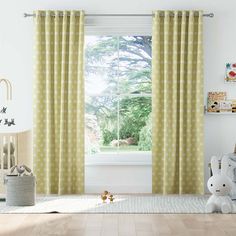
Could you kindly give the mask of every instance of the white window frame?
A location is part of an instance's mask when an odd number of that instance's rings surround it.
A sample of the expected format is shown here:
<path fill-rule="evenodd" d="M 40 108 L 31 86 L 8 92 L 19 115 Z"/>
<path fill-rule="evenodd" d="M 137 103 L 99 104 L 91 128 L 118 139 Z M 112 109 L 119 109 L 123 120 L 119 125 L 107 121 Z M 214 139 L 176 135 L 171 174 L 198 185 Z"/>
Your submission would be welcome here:
<path fill-rule="evenodd" d="M 135 35 L 144 36 L 152 36 L 152 17 L 150 16 L 86 16 L 85 19 L 85 35 L 101 35 L 108 36 L 106 35 L 119 36 L 131 36 Z"/>
<path fill-rule="evenodd" d="M 85 21 L 85 35 L 116 36 L 131 36 L 135 35 L 144 36 L 152 36 L 152 17 L 148 16 L 98 16 L 86 16 Z M 85 154 L 85 166 L 98 165 L 109 165 L 107 166 L 114 165 L 135 165 L 140 166 L 148 165 L 148 166 L 152 164 L 152 151 L 137 152 L 139 151 L 131 153 L 127 152 L 118 153 L 120 152 L 108 153 L 100 153 L 92 155 Z M 144 95 L 144 97 L 148 97 L 148 95 Z M 131 96 L 128 93 L 127 96 Z"/>

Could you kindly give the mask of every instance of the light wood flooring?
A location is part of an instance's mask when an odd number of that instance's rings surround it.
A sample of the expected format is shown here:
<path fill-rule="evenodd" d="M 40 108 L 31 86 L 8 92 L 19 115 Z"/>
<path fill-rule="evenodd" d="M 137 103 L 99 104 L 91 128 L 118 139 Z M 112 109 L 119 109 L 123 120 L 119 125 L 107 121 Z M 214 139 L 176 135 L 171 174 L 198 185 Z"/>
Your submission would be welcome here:
<path fill-rule="evenodd" d="M 89 235 L 94 236 L 100 235 L 117 236 L 134 236 L 132 235 L 141 236 L 158 235 L 169 236 L 167 235 L 183 236 L 187 235 L 194 236 L 199 236 L 203 235 L 210 236 L 236 236 L 236 215 L 229 215 L 215 214 L 213 215 L 199 214 L 134 214 L 0 214 L 0 235 L 8 236 L 29 236 L 40 235 L 44 236 L 48 235 L 79 236 Z"/>

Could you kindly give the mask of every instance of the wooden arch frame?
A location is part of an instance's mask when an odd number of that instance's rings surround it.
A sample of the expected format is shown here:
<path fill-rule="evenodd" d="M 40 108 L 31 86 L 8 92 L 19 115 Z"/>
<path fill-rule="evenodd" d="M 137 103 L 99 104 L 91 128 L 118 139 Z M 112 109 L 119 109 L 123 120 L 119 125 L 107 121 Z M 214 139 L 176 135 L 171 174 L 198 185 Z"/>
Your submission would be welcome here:
<path fill-rule="evenodd" d="M 7 100 L 12 100 L 12 86 L 9 80 L 5 79 L 0 79 L 0 85 L 3 81 L 5 83 L 7 91 Z"/>

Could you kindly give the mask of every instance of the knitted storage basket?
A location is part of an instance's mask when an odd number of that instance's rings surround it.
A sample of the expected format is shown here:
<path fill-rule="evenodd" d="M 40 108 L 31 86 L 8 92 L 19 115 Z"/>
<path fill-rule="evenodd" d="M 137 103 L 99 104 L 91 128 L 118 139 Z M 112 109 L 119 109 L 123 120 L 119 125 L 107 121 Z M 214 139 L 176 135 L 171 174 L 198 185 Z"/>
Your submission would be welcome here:
<path fill-rule="evenodd" d="M 6 204 L 9 206 L 30 206 L 35 205 L 35 184 L 36 186 L 35 176 L 26 176 L 6 175 L 4 181 L 6 185 Z"/>

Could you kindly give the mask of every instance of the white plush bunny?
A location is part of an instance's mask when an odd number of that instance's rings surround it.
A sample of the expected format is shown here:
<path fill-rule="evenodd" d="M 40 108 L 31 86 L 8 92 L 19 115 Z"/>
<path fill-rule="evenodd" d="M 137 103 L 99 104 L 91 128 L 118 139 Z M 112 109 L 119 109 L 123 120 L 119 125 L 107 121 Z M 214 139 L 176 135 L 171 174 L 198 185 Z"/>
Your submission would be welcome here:
<path fill-rule="evenodd" d="M 230 197 L 229 198 L 229 194 L 232 188 L 232 182 L 228 176 L 227 177 L 227 172 L 229 165 L 228 159 L 227 157 L 223 157 L 221 161 L 221 171 L 219 168 L 219 162 L 217 157 L 213 156 L 211 160 L 211 169 L 212 167 L 213 176 L 209 178 L 207 185 L 209 190 L 212 194 L 212 195 L 208 200 L 206 206 L 206 212 L 208 213 L 217 212 L 228 213 L 232 213 L 233 211 L 233 203 Z"/>

